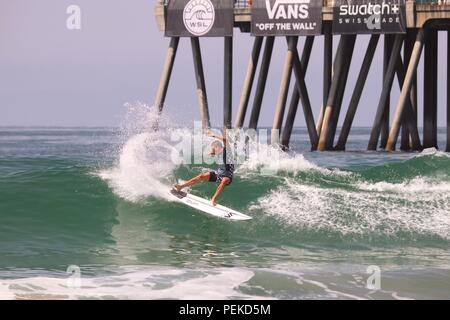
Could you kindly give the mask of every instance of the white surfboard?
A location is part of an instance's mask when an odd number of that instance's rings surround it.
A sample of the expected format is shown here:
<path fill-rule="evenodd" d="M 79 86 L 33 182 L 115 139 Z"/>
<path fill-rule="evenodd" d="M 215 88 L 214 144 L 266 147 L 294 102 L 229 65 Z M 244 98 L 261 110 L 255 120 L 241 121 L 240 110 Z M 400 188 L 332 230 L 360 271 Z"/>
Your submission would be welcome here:
<path fill-rule="evenodd" d="M 172 198 L 191 207 L 213 216 L 229 220 L 248 220 L 252 219 L 251 217 L 239 212 L 234 210 L 218 204 L 214 207 L 211 203 L 211 200 L 204 199 L 200 197 L 182 191 L 178 191 L 172 188 L 169 192 Z"/>

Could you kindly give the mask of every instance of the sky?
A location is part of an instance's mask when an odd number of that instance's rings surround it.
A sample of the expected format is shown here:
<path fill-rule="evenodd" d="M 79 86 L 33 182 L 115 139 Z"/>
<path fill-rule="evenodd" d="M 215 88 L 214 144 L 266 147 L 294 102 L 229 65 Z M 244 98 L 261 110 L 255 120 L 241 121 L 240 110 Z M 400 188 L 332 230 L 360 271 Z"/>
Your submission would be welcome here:
<path fill-rule="evenodd" d="M 0 0 L 0 126 L 116 126 L 123 121 L 126 110 L 125 104 L 145 103 L 149 105 L 153 104 L 169 40 L 157 28 L 154 16 L 154 0 Z M 196 93 L 192 55 L 189 39 L 181 39 L 169 89 L 164 112 L 175 121 L 188 123 L 199 119 L 200 115 Z M 201 38 L 201 44 L 212 125 L 220 126 L 223 117 L 223 38 Z M 358 126 L 372 126 L 381 89 L 382 51 L 380 41 L 354 123 Z M 277 38 L 261 113 L 260 125 L 270 126 L 272 122 L 286 50 L 285 38 Z M 235 115 L 253 41 L 252 37 L 234 29 L 233 120 Z M 306 79 L 314 114 L 317 118 L 322 99 L 323 37 L 316 37 Z M 446 67 L 446 35 L 440 31 L 439 53 L 438 124 L 444 126 L 446 117 L 445 71 Z M 346 111 L 368 40 L 368 36 L 359 36 L 357 42 L 342 110 Z M 69 30 L 65 24 L 69 16 L 66 12 L 68 5 L 78 5 L 81 9 L 81 30 Z M 419 80 L 419 126 L 422 121 L 422 91 L 423 83 Z M 398 96 L 398 86 L 395 81 L 392 93 L 392 115 Z M 301 126 L 306 125 L 300 108 L 294 125 Z M 422 62 L 419 68 L 419 79 L 423 72 Z M 334 44 L 335 49 L 339 39 L 335 35 Z M 299 51 L 303 45 L 303 38 L 299 44 Z M 339 123 L 345 119 L 342 112 Z"/>

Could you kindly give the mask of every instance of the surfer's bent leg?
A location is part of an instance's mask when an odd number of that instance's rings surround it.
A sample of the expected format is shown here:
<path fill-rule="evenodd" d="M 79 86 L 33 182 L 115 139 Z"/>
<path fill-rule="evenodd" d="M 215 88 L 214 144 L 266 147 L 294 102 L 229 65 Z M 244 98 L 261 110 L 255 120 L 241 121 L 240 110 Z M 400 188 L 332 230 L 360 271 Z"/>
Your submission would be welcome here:
<path fill-rule="evenodd" d="M 225 186 L 230 184 L 231 183 L 231 179 L 229 177 L 224 176 L 221 180 L 219 186 L 218 186 L 214 195 L 212 198 L 212 205 L 215 206 L 217 201 L 218 196 L 219 196 L 225 187 Z"/>
<path fill-rule="evenodd" d="M 176 184 L 174 187 L 179 191 L 184 188 L 192 186 L 199 183 L 209 181 L 210 177 L 210 172 L 205 172 L 201 174 L 200 174 L 193 178 L 182 184 Z"/>

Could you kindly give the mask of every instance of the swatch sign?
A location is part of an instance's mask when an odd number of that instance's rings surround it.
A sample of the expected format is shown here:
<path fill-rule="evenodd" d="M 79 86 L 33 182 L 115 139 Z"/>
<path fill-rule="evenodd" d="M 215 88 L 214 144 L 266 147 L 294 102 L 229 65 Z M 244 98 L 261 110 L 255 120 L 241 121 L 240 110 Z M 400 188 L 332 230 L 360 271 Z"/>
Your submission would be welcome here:
<path fill-rule="evenodd" d="M 381 33 L 406 33 L 406 15 L 405 0 L 335 0 L 333 10 L 333 33 L 341 34 L 350 33 L 368 34 Z"/>

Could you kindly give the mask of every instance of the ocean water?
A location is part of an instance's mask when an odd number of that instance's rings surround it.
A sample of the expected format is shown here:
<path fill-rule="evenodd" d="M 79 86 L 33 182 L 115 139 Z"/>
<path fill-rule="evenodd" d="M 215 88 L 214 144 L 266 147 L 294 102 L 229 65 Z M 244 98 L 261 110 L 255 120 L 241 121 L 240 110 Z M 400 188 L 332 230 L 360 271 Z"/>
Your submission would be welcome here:
<path fill-rule="evenodd" d="M 252 216 L 254 220 L 235 223 L 210 217 L 168 199 L 165 188 L 178 179 L 185 179 L 215 166 L 206 164 L 178 165 L 173 162 L 173 132 L 189 132 L 188 128 L 169 128 L 167 120 L 156 133 L 151 127 L 152 116 L 143 111 L 127 118 L 121 128 L 0 128 L 0 299 L 370 299 L 450 299 L 450 155 L 432 148 L 419 153 L 402 153 L 364 152 L 370 132 L 368 128 L 353 128 L 346 152 L 309 152 L 306 128 L 296 128 L 290 153 L 277 152 L 276 158 L 251 156 L 239 165 L 232 185 L 226 188 L 219 202 Z M 207 183 L 190 189 L 192 193 L 205 197 L 213 195 L 215 184 Z M 444 147 L 445 129 L 439 129 L 439 144 Z"/>

